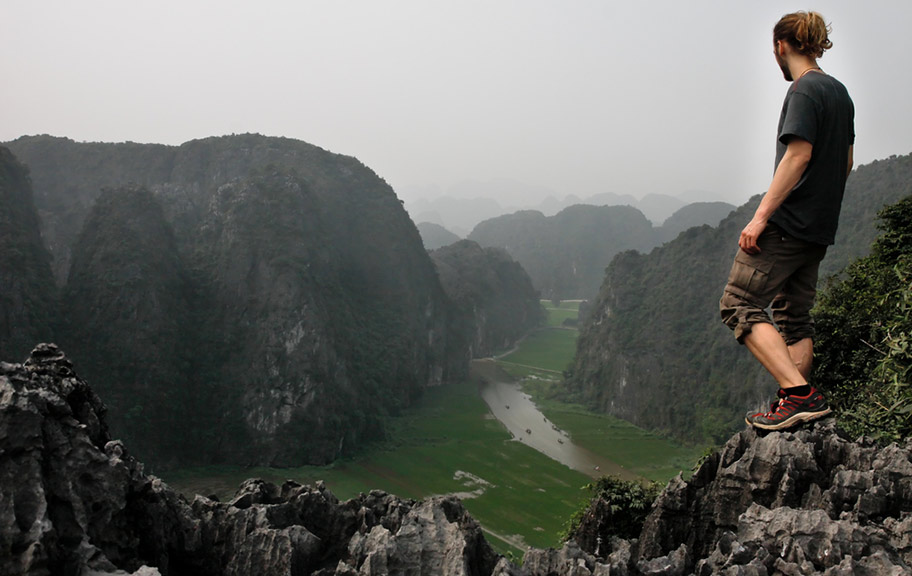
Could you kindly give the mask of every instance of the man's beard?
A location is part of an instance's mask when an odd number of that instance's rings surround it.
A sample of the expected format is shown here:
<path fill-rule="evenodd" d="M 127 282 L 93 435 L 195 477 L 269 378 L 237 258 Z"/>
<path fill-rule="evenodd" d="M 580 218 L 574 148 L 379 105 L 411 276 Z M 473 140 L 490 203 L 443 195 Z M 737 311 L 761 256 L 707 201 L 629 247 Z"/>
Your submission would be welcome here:
<path fill-rule="evenodd" d="M 781 70 L 786 81 L 791 82 L 793 81 L 793 77 L 788 66 L 786 61 L 783 59 L 776 53 L 775 56 L 777 62 Z"/>

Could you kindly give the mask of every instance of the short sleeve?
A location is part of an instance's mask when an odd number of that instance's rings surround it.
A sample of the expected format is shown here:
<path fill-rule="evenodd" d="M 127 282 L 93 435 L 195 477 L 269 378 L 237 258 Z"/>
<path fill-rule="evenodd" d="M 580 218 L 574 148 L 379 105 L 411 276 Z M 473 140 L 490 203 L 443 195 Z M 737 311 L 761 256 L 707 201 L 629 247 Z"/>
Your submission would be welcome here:
<path fill-rule="evenodd" d="M 790 97 L 779 135 L 779 141 L 785 145 L 790 137 L 798 137 L 814 145 L 818 131 L 818 122 L 817 107 L 812 98 L 800 92 L 796 92 Z"/>

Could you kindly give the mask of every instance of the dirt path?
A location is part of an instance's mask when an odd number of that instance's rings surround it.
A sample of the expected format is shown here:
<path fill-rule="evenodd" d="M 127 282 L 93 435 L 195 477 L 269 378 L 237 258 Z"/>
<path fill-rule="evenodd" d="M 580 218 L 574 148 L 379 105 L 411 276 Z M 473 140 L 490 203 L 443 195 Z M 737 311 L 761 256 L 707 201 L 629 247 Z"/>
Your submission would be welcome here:
<path fill-rule="evenodd" d="M 507 536 L 497 533 L 483 526 L 482 525 L 482 530 L 485 534 L 497 539 L 523 552 L 525 552 L 528 546 L 524 539 L 520 535 Z"/>

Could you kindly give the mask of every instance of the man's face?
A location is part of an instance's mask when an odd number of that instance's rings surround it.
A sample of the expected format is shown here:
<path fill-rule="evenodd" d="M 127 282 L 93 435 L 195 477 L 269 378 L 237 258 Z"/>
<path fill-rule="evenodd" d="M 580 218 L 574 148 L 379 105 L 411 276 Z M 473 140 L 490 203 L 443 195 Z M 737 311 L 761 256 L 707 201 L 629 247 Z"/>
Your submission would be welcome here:
<path fill-rule="evenodd" d="M 791 82 L 793 81 L 793 78 L 786 61 L 780 54 L 780 45 L 782 41 L 774 41 L 774 55 L 777 62 L 781 70 L 786 81 Z"/>

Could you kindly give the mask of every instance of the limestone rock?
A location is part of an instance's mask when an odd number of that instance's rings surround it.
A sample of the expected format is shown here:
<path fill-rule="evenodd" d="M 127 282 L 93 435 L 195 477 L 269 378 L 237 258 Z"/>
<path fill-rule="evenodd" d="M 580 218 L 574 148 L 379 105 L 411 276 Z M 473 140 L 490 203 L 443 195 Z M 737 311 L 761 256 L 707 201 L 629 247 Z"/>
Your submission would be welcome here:
<path fill-rule="evenodd" d="M 699 574 L 736 573 L 759 573 L 834 574 L 846 567 L 875 574 L 890 574 L 910 570 L 912 563 L 909 528 L 912 523 L 912 442 L 883 448 L 864 438 L 854 442 L 841 436 L 833 419 L 795 431 L 760 434 L 749 428 L 733 437 L 718 453 L 707 459 L 690 480 L 675 479 L 657 500 L 637 543 L 640 561 L 667 555 L 685 544 L 695 558 L 687 564 Z"/>
<path fill-rule="evenodd" d="M 231 502 L 220 503 L 198 495 L 191 504 L 156 477 L 147 475 L 121 442 L 110 438 L 105 420 L 105 406 L 55 345 L 41 344 L 24 364 L 0 363 L 0 574 L 89 574 L 180 575 L 417 574 L 488 576 L 500 559 L 483 539 L 481 529 L 456 498 L 438 498 L 416 503 L 377 490 L 342 503 L 321 483 L 312 488 L 289 481 L 280 486 L 254 479 L 244 482 Z"/>
<path fill-rule="evenodd" d="M 244 482 L 230 502 L 222 503 L 198 495 L 191 503 L 153 476 L 147 475 L 123 443 L 109 436 L 105 406 L 55 345 L 41 344 L 24 364 L 0 363 L 0 574 L 166 575 L 203 575 L 424 576 L 610 576 L 810 575 L 909 575 L 912 565 L 912 442 L 882 447 L 864 439 L 852 442 L 840 435 L 832 420 L 797 431 L 759 435 L 751 429 L 741 432 L 705 462 L 690 480 L 676 479 L 660 495 L 637 540 L 608 539 L 591 552 L 572 539 L 558 550 L 527 550 L 522 566 L 515 566 L 489 548 L 480 527 L 455 497 L 439 497 L 417 502 L 376 490 L 341 503 L 321 482 L 311 488 L 292 481 L 277 485 L 254 479 Z"/>
<path fill-rule="evenodd" d="M 24 364 L 0 364 L 0 541 L 0 574 L 57 574 L 77 570 L 109 572 L 117 568 L 133 572 L 144 565 L 139 556 L 144 549 L 163 552 L 163 565 L 167 565 L 167 549 L 173 546 L 186 547 L 173 538 L 184 532 L 176 527 L 184 520 L 177 512 L 182 506 L 175 494 L 163 491 L 160 481 L 142 474 L 142 466 L 121 449 L 106 455 L 105 446 L 112 444 L 104 418 L 105 406 L 86 383 L 74 375 L 72 365 L 54 345 L 40 344 Z M 146 532 L 154 525 L 160 532 Z"/>

